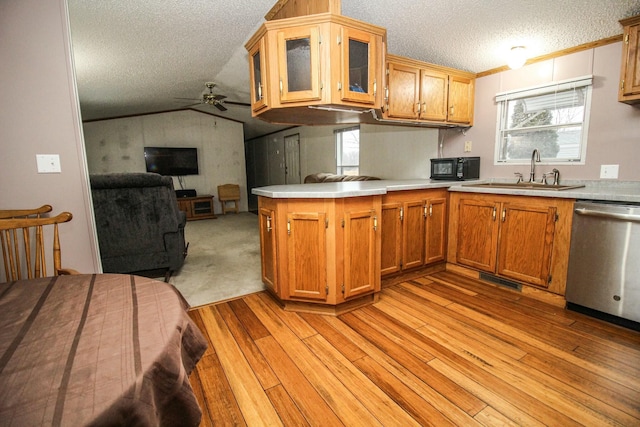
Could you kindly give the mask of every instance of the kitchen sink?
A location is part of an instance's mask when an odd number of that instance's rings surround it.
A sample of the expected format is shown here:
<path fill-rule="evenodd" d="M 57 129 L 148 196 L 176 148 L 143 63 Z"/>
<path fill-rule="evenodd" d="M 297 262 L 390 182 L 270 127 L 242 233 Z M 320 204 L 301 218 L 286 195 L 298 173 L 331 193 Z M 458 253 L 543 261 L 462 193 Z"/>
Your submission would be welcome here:
<path fill-rule="evenodd" d="M 514 183 L 506 183 L 491 182 L 487 183 L 465 184 L 462 186 L 480 188 L 489 188 L 512 189 L 534 190 L 555 191 L 559 191 L 585 187 L 582 185 L 556 185 L 537 183 L 526 182 Z"/>

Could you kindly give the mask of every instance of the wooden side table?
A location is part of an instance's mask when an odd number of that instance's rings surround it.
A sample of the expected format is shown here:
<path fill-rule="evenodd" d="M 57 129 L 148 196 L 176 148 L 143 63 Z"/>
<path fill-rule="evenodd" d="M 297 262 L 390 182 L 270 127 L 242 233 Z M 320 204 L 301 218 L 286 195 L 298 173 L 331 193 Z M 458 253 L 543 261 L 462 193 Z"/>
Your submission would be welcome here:
<path fill-rule="evenodd" d="M 185 197 L 177 199 L 179 208 L 180 210 L 185 212 L 187 220 L 209 219 L 213 219 L 217 218 L 214 212 L 213 200 L 214 196 L 210 195 L 202 195 L 194 197 Z"/>

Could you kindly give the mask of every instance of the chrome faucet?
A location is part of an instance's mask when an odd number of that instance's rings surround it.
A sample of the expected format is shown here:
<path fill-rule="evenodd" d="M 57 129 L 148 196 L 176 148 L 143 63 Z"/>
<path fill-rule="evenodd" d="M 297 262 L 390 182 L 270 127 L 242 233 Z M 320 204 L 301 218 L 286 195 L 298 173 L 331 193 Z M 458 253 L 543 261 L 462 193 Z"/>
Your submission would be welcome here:
<path fill-rule="evenodd" d="M 552 171 L 554 179 L 553 184 L 554 185 L 559 185 L 560 173 L 558 169 L 554 168 Z"/>
<path fill-rule="evenodd" d="M 540 154 L 538 150 L 539 149 L 534 149 L 532 153 L 531 160 L 531 164 L 530 177 L 529 182 L 534 184 L 535 180 L 535 162 L 540 162 Z"/>

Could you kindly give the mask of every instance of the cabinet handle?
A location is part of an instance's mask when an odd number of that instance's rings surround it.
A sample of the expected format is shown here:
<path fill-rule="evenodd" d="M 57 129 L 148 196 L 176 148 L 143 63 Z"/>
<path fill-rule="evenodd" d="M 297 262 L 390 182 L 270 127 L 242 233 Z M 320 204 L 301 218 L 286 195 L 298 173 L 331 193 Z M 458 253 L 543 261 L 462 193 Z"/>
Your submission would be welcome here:
<path fill-rule="evenodd" d="M 505 222 L 506 218 L 506 208 L 503 208 L 502 212 L 502 216 L 501 218 L 502 222 Z"/>
<path fill-rule="evenodd" d="M 373 87 L 373 96 L 375 97 L 377 93 L 377 82 L 374 78 Z"/>
<path fill-rule="evenodd" d="M 426 112 L 426 102 L 423 102 L 422 105 L 422 111 L 425 112 Z"/>
<path fill-rule="evenodd" d="M 494 207 L 492 213 L 492 220 L 495 221 L 496 219 L 496 212 L 497 210 L 495 206 Z"/>
<path fill-rule="evenodd" d="M 400 221 L 403 221 L 404 213 L 404 211 L 402 207 L 400 209 Z"/>
<path fill-rule="evenodd" d="M 258 99 L 261 100 L 262 100 L 262 86 L 260 82 L 258 85 Z"/>
<path fill-rule="evenodd" d="M 271 217 L 269 216 L 267 216 L 266 221 L 266 228 L 268 233 L 271 232 L 272 229 L 271 224 Z"/>
<path fill-rule="evenodd" d="M 420 115 L 420 102 L 418 102 L 417 105 L 417 114 Z"/>
<path fill-rule="evenodd" d="M 433 205 L 431 204 L 429 204 L 429 217 L 432 217 L 433 213 Z"/>
<path fill-rule="evenodd" d="M 374 223 L 373 230 L 376 231 L 377 231 L 378 222 L 377 220 L 377 216 L 374 216 L 373 219 Z"/>
<path fill-rule="evenodd" d="M 450 109 L 450 116 L 454 116 L 454 106 L 451 106 Z"/>
<path fill-rule="evenodd" d="M 283 94 L 283 82 L 281 78 L 279 82 L 280 93 L 281 97 Z"/>
<path fill-rule="evenodd" d="M 291 233 L 291 225 L 290 220 L 287 220 L 287 234 L 290 235 Z"/>
<path fill-rule="evenodd" d="M 423 208 L 423 217 L 426 218 L 428 217 L 427 205 L 426 207 L 426 204 Z"/>

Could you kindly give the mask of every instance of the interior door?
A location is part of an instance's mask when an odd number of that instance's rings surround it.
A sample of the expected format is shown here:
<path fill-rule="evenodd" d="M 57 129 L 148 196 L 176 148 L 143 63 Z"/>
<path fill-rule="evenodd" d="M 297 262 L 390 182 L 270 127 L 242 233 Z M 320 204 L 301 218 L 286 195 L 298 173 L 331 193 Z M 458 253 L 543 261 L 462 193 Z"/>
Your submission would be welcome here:
<path fill-rule="evenodd" d="M 293 134 L 295 135 L 285 136 L 284 140 L 285 162 L 285 184 L 301 184 L 300 159 L 300 145 L 299 134 Z"/>

